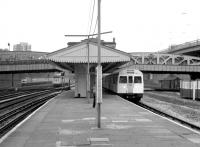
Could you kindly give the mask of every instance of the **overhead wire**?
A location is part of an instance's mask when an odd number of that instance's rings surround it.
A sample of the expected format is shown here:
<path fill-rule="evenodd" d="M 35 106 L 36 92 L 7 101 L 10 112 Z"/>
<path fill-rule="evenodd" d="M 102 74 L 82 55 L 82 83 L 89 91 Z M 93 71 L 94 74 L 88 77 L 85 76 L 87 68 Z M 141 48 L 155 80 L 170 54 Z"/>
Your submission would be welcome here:
<path fill-rule="evenodd" d="M 91 22 L 91 18 L 92 6 L 93 8 L 92 4 L 93 0 L 91 0 L 90 3 L 90 7 L 88 8 L 90 8 L 89 12 L 88 21 L 87 29 L 87 33 L 89 33 L 90 26 Z"/>
<path fill-rule="evenodd" d="M 94 34 L 96 30 L 98 20 L 98 16 L 97 16 L 95 25 L 93 33 Z M 93 36 L 92 37 L 93 39 Z"/>
<path fill-rule="evenodd" d="M 90 26 L 89 35 L 90 35 L 93 21 L 94 13 L 95 4 L 95 0 L 92 1 L 94 1 L 93 4 L 92 14 Z"/>
<path fill-rule="evenodd" d="M 98 13 L 97 16 L 95 26 L 92 34 L 96 34 L 95 33 L 97 27 L 98 19 Z M 94 37 L 93 35 L 92 38 Z M 102 0 L 100 0 L 100 1 L 101 1 Z"/>

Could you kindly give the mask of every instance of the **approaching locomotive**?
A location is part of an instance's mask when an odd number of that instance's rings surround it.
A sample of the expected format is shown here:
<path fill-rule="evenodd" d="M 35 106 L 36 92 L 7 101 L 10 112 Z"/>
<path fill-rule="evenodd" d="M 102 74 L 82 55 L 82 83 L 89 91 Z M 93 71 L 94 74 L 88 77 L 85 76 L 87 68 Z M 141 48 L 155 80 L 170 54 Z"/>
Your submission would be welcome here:
<path fill-rule="evenodd" d="M 144 89 L 143 75 L 141 71 L 134 69 L 125 69 L 121 70 L 118 70 L 109 75 L 108 75 L 103 78 L 103 87 L 109 90 L 118 94 L 123 97 L 134 99 L 136 101 L 141 101 L 139 100 L 143 97 Z"/>

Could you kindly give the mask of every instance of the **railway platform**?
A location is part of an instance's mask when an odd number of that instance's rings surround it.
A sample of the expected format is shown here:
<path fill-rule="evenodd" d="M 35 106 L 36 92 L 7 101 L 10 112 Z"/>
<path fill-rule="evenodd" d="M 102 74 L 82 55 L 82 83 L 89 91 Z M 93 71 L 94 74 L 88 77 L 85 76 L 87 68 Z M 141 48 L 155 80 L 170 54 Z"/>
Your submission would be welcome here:
<path fill-rule="evenodd" d="M 154 114 L 120 98 L 115 95 L 103 94 L 103 101 L 101 113 L 101 129 L 97 128 L 96 116 L 97 114 L 96 110 L 92 106 L 92 99 L 88 103 L 88 100 L 84 98 L 73 98 L 73 90 L 70 91 L 61 93 L 38 110 L 23 123 L 16 128 L 7 138 L 2 138 L 0 141 L 0 147 L 80 147 L 78 146 L 85 147 L 95 146 L 102 147 L 106 146 L 119 147 L 171 147 L 169 146 L 178 147 L 195 147 L 200 146 L 200 135 L 184 127 L 178 125 L 168 120 Z"/>

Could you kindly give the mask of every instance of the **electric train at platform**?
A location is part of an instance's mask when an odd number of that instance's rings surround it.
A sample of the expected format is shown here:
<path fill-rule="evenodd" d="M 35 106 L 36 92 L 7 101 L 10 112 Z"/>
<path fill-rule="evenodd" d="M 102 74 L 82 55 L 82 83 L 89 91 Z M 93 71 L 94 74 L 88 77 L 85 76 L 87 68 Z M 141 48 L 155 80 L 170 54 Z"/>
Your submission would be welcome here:
<path fill-rule="evenodd" d="M 126 98 L 132 99 L 137 102 L 143 97 L 144 89 L 143 73 L 141 71 L 134 69 L 120 69 L 122 70 L 118 70 L 104 77 L 103 78 L 103 87 L 106 89 L 118 94 L 119 95 Z"/>

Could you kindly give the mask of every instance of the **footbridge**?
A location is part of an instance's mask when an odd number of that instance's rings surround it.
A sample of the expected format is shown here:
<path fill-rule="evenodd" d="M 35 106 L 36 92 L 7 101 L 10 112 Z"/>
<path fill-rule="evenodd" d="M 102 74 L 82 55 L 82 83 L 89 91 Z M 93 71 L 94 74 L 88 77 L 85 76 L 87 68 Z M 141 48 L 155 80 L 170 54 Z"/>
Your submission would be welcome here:
<path fill-rule="evenodd" d="M 149 72 L 147 71 L 154 72 L 163 72 L 184 73 L 193 73 L 200 72 L 200 58 L 198 57 L 183 55 L 166 54 L 158 53 L 130 53 L 130 58 L 131 58 L 129 62 L 121 66 L 120 68 L 125 67 L 137 68 L 138 69 L 142 71 Z M 62 71 L 65 67 L 60 66 L 55 64 L 47 59 L 43 58 L 45 59 L 30 60 L 8 61 L 0 61 L 0 71 L 1 73 L 14 72 L 22 72 L 49 71 Z M 105 72 L 111 72 L 117 68 L 112 68 L 118 63 L 112 63 L 111 65 L 107 66 L 105 66 L 104 71 Z M 87 59 L 86 55 L 85 58 Z M 91 63 L 91 58 L 90 61 Z"/>
<path fill-rule="evenodd" d="M 172 73 L 195 73 L 200 72 L 200 58 L 198 57 L 189 56 L 185 55 L 164 54 L 157 53 L 131 53 L 131 61 L 128 63 L 122 66 L 121 67 L 121 68 L 124 67 L 136 68 L 142 71 L 149 72 L 160 73 L 162 72 L 167 73 L 171 72 Z"/>

